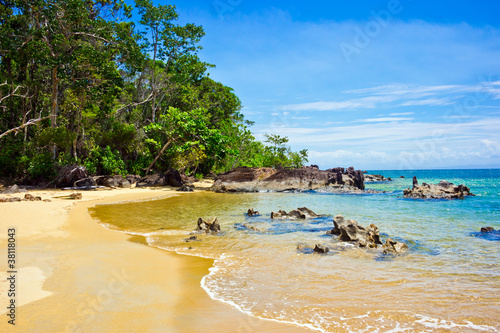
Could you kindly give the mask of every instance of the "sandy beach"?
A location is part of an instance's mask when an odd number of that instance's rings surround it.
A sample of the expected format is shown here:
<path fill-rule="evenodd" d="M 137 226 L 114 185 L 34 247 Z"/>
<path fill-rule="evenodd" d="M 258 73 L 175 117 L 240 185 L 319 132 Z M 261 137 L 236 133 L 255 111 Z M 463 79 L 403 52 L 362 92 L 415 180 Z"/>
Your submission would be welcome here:
<path fill-rule="evenodd" d="M 0 203 L 0 271 L 1 275 L 0 296 L 2 319 L 0 323 L 0 332 L 13 331 L 6 313 L 10 300 L 7 296 L 9 285 L 7 281 L 7 229 L 12 227 L 16 228 L 16 331 L 23 332 L 305 332 L 310 330 L 279 323 L 252 318 L 223 303 L 211 299 L 200 286 L 201 279 L 208 273 L 214 261 L 196 257 L 184 256 L 146 246 L 141 238 L 106 229 L 89 216 L 88 209 L 96 204 L 148 199 L 191 194 L 162 189 L 117 189 L 82 192 L 83 200 L 71 200 L 55 197 L 69 195 L 71 191 L 33 191 L 29 193 L 52 201 Z M 24 192 L 13 196 L 24 197 Z"/>

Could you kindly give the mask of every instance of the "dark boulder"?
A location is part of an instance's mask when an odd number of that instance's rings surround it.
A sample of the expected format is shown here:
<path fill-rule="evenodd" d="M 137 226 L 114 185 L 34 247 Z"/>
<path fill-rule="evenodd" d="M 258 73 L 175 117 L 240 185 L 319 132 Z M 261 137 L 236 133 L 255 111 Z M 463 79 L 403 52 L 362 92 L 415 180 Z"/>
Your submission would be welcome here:
<path fill-rule="evenodd" d="M 482 233 L 493 232 L 496 230 L 492 227 L 488 226 L 489 227 L 482 227 L 480 230 Z"/>
<path fill-rule="evenodd" d="M 76 187 L 75 182 L 85 178 L 90 178 L 87 170 L 84 166 L 74 165 L 66 166 L 59 170 L 58 175 L 55 182 L 57 187 Z"/>

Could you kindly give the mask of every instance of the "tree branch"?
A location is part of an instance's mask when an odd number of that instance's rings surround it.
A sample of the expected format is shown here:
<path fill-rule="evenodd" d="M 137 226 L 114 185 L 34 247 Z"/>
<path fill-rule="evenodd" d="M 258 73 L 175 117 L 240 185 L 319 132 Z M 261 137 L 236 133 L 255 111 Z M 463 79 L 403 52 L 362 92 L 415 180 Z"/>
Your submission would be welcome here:
<path fill-rule="evenodd" d="M 13 132 L 17 133 L 19 131 L 28 126 L 37 124 L 43 120 L 50 118 L 52 116 L 46 116 L 46 117 L 34 119 L 30 119 L 29 121 L 25 123 L 20 126 L 13 128 L 1 134 L 0 135 L 0 139 L 10 133 Z"/>

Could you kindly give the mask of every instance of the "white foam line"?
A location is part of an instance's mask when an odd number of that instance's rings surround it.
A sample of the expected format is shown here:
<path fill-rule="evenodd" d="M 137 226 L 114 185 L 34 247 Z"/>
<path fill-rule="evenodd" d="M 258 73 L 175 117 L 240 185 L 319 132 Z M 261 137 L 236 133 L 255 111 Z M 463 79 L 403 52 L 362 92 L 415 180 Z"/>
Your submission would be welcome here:
<path fill-rule="evenodd" d="M 222 302 L 229 305 L 233 307 L 239 311 L 254 318 L 275 322 L 289 324 L 310 329 L 324 333 L 328 332 L 320 328 L 316 327 L 311 324 L 305 324 L 291 321 L 287 320 L 280 320 L 268 318 L 257 316 L 248 310 L 244 310 L 241 306 L 230 300 L 227 300 L 221 297 L 219 297 L 213 292 L 209 288 L 206 282 L 206 278 L 220 270 L 220 269 L 215 266 L 218 262 L 226 258 L 226 254 L 222 254 L 220 258 L 215 260 L 214 267 L 209 269 L 209 274 L 203 277 L 200 283 L 201 287 L 203 288 L 212 299 Z"/>

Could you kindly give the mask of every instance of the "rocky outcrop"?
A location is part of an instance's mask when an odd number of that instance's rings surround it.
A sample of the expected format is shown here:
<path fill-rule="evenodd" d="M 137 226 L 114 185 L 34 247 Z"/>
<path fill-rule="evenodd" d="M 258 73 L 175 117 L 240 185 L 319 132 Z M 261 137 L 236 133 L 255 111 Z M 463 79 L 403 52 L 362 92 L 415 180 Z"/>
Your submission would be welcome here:
<path fill-rule="evenodd" d="M 217 218 L 216 217 L 209 221 L 204 220 L 200 217 L 197 222 L 197 230 L 199 231 L 203 231 L 207 233 L 216 233 L 221 231 L 220 225 Z"/>
<path fill-rule="evenodd" d="M 379 182 L 392 181 L 392 179 L 390 177 L 386 178 L 382 175 L 378 174 L 365 174 L 364 177 L 365 182 Z"/>
<path fill-rule="evenodd" d="M 350 188 L 364 190 L 364 176 L 362 172 L 351 167 L 347 169 L 339 168 L 324 170 L 320 170 L 316 166 L 291 169 L 253 168 L 243 167 L 239 167 L 216 177 L 212 190 L 216 192 L 247 192 L 270 191 L 309 190 L 313 190 L 330 187 L 337 188 Z"/>
<path fill-rule="evenodd" d="M 357 243 L 360 247 L 364 247 L 375 248 L 379 245 L 383 244 L 380 240 L 379 229 L 373 224 L 365 228 L 359 225 L 356 221 L 352 220 L 345 220 L 343 216 L 337 215 L 334 219 L 334 228 L 327 234 L 337 235 L 339 236 L 339 240 Z"/>
<path fill-rule="evenodd" d="M 305 207 L 301 207 L 291 211 L 288 213 L 282 210 L 280 210 L 277 212 L 272 212 L 271 215 L 271 219 L 302 219 L 313 218 L 322 216 L 315 213 L 311 210 Z"/>
<path fill-rule="evenodd" d="M 464 185 L 459 185 L 457 186 L 452 183 L 445 181 L 444 180 L 437 184 L 431 184 L 423 183 L 419 186 L 416 176 L 413 179 L 413 188 L 411 189 L 409 188 L 404 190 L 404 197 L 407 198 L 432 199 L 460 199 L 466 196 L 474 196 L 468 187 Z"/>

